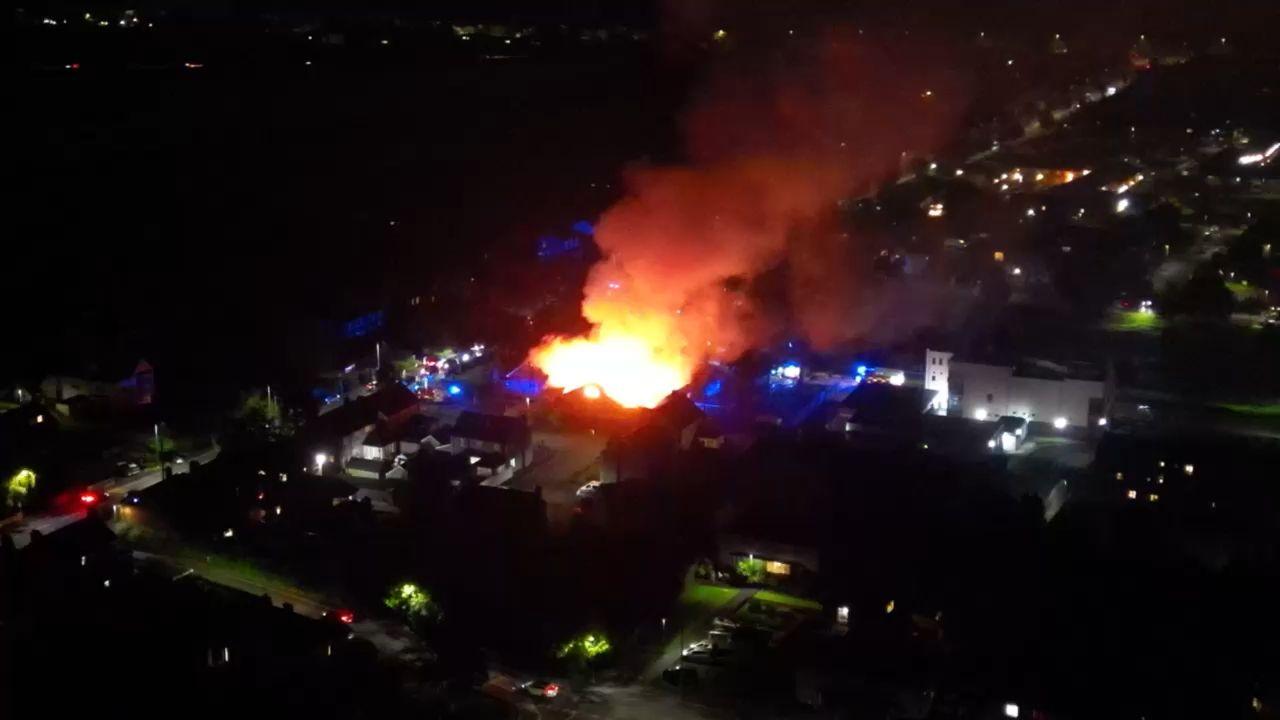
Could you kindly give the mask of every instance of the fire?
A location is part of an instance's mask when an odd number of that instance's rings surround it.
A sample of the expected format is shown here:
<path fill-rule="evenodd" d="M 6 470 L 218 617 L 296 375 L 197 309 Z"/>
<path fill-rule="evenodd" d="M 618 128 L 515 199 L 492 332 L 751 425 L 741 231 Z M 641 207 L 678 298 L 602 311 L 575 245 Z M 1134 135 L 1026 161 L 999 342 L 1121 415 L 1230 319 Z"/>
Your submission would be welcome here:
<path fill-rule="evenodd" d="M 531 361 L 548 376 L 548 386 L 560 388 L 566 392 L 582 388 L 584 397 L 594 399 L 603 394 L 624 407 L 654 407 L 673 391 L 687 385 L 693 374 L 693 363 L 678 354 L 665 350 L 663 343 L 620 329 L 597 329 L 588 336 L 572 338 L 551 338 L 531 354 Z"/>

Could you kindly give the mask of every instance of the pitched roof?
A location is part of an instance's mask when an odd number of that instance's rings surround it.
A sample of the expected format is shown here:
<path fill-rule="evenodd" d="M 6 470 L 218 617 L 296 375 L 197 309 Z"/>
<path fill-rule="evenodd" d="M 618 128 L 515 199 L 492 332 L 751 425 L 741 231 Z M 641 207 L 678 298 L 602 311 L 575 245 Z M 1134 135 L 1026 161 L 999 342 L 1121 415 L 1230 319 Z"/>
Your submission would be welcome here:
<path fill-rule="evenodd" d="M 380 417 L 389 417 L 418 406 L 418 399 L 414 394 L 397 381 L 381 387 L 377 392 L 348 402 L 334 410 L 317 417 L 311 424 L 311 433 L 330 436 L 344 436 L 366 426 L 375 424 Z"/>
<path fill-rule="evenodd" d="M 653 411 L 653 419 L 672 429 L 680 430 L 704 418 L 705 414 L 686 396 L 679 392 L 671 392 Z"/>
<path fill-rule="evenodd" d="M 516 444 L 526 441 L 530 434 L 526 418 L 464 411 L 457 419 L 451 436 L 505 444 Z"/>

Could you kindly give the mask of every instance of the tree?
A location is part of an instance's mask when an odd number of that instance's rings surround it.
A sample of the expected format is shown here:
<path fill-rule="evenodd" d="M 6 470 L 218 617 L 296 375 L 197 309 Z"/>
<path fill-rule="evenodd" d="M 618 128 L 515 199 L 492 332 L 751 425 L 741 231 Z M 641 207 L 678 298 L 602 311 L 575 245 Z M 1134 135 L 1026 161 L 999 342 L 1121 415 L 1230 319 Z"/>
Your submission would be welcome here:
<path fill-rule="evenodd" d="M 280 419 L 280 410 L 278 402 L 263 395 L 255 392 L 246 397 L 236 412 L 236 417 L 250 427 L 263 427 L 277 425 Z"/>
<path fill-rule="evenodd" d="M 12 510 L 19 510 L 36 483 L 36 475 L 31 469 L 21 468 L 6 482 L 6 503 L 8 508 Z"/>
<path fill-rule="evenodd" d="M 585 665 L 611 651 L 612 647 L 606 636 L 599 632 L 589 632 L 564 642 L 556 651 L 556 658 L 565 659 Z"/>
<path fill-rule="evenodd" d="M 740 558 L 735 565 L 736 572 L 748 582 L 754 584 L 763 583 L 765 576 L 765 565 L 764 560 L 751 556 L 744 558 Z"/>
<path fill-rule="evenodd" d="M 416 356 L 411 356 L 395 361 L 394 366 L 400 378 L 416 375 L 422 365 Z"/>
<path fill-rule="evenodd" d="M 405 582 L 393 587 L 384 601 L 386 606 L 403 614 L 414 629 L 420 631 L 438 623 L 443 619 L 443 612 L 430 593 L 411 582 Z"/>

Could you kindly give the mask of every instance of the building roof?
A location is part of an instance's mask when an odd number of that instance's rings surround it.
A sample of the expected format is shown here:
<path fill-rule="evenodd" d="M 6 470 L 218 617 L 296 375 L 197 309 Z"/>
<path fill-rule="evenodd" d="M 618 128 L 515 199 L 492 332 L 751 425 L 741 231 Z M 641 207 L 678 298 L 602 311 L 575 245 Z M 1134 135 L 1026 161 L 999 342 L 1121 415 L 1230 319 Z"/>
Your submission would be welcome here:
<path fill-rule="evenodd" d="M 907 422 L 918 422 L 928 407 L 936 392 L 919 387 L 902 387 L 879 383 L 863 383 L 848 395 L 841 404 L 851 411 L 850 421 L 855 423 L 876 426 L 892 426 Z"/>
<path fill-rule="evenodd" d="M 312 421 L 310 433 L 330 437 L 348 435 L 366 426 L 375 424 L 380 418 L 391 417 L 418 406 L 418 399 L 414 394 L 398 382 L 392 382 L 380 388 L 377 392 L 348 402 L 334 410 L 318 417 Z"/>
<path fill-rule="evenodd" d="M 457 437 L 497 443 L 505 445 L 525 443 L 530 437 L 530 431 L 525 418 L 464 411 L 458 418 L 452 431 L 452 437 Z"/>
<path fill-rule="evenodd" d="M 671 429 L 679 431 L 704 418 L 705 414 L 686 396 L 679 392 L 672 392 L 652 412 L 653 421 L 664 424 Z"/>

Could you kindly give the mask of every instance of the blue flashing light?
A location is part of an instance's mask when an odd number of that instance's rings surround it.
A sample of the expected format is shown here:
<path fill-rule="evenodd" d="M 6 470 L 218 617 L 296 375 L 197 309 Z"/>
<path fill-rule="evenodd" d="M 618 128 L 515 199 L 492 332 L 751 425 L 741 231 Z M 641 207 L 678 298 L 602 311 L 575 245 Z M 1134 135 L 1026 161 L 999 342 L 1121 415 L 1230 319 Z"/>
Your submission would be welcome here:
<path fill-rule="evenodd" d="M 714 397 L 719 394 L 722 388 L 722 381 L 719 379 L 714 379 L 705 386 L 703 390 L 703 397 Z"/>
<path fill-rule="evenodd" d="M 462 387 L 457 384 L 450 384 L 447 388 L 448 395 L 455 396 L 462 394 Z"/>
<path fill-rule="evenodd" d="M 866 374 L 868 370 L 867 366 L 859 364 L 856 368 L 856 373 L 858 376 L 862 376 Z"/>
<path fill-rule="evenodd" d="M 594 235 L 594 227 L 588 220 L 579 220 L 572 225 L 571 228 L 573 232 L 583 235 L 590 236 Z"/>

